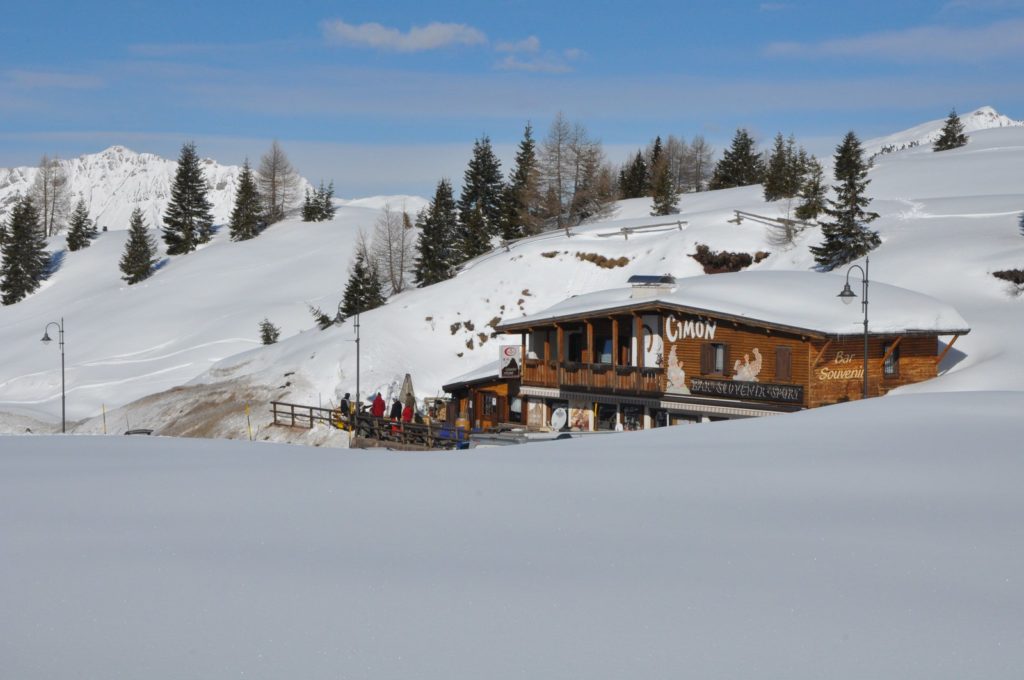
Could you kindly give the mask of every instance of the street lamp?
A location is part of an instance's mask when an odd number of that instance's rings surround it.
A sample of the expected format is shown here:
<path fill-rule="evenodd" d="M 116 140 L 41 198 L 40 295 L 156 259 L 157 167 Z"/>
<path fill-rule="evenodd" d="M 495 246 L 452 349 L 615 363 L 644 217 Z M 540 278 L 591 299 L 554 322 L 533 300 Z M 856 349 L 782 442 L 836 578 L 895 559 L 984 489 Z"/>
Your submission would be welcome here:
<path fill-rule="evenodd" d="M 356 312 L 354 325 L 355 333 L 357 373 L 356 378 L 356 396 L 355 398 L 356 412 L 357 417 L 361 409 L 360 392 L 360 312 Z M 341 308 L 345 300 L 341 300 L 338 305 L 336 319 L 343 319 Z"/>
<path fill-rule="evenodd" d="M 865 256 L 865 263 L 863 268 L 858 265 L 853 265 L 847 270 L 845 286 L 838 296 L 844 304 L 849 305 L 857 296 L 850 287 L 849 278 L 850 272 L 856 269 L 860 271 L 862 278 L 862 307 L 864 315 L 863 325 L 864 329 L 863 381 L 863 398 L 868 399 L 868 292 L 869 280 L 868 276 L 869 258 Z"/>
<path fill-rule="evenodd" d="M 59 334 L 58 341 L 61 354 L 61 370 L 62 414 L 62 433 L 66 433 L 66 403 L 65 380 L 64 336 L 64 329 L 63 318 L 58 322 L 49 322 L 44 329 L 44 335 L 40 340 L 45 344 L 51 343 L 51 339 L 48 334 L 48 330 L 51 325 L 57 326 Z"/>

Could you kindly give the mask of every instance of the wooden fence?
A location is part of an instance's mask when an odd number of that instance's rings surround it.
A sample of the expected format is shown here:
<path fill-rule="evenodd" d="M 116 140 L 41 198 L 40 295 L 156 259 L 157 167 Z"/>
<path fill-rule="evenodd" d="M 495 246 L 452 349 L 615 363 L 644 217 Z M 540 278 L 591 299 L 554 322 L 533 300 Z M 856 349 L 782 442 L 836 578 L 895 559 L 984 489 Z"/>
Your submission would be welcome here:
<path fill-rule="evenodd" d="M 271 408 L 274 425 L 311 429 L 318 422 L 341 429 L 353 431 L 354 436 L 399 444 L 444 449 L 452 449 L 469 443 L 469 432 L 464 428 L 459 428 L 447 423 L 432 423 L 428 424 L 394 421 L 384 418 L 377 418 L 365 413 L 343 418 L 339 410 L 313 406 L 271 401 Z"/>

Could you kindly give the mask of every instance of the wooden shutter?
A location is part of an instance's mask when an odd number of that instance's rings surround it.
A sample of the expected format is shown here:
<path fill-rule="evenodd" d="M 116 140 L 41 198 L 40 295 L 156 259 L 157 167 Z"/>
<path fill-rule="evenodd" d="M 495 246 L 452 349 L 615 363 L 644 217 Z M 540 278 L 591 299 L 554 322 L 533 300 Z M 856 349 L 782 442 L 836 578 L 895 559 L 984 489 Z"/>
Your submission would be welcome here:
<path fill-rule="evenodd" d="M 705 375 L 710 374 L 713 370 L 713 348 L 711 344 L 706 343 L 701 345 L 700 364 L 701 362 L 700 370 L 701 374 Z"/>
<path fill-rule="evenodd" d="M 727 376 L 731 375 L 732 369 L 732 365 L 730 359 L 729 344 L 722 344 L 723 359 L 722 374 L 723 376 Z"/>
<path fill-rule="evenodd" d="M 776 363 L 775 376 L 777 380 L 787 382 L 792 381 L 792 355 L 791 348 L 787 346 L 776 346 Z"/>

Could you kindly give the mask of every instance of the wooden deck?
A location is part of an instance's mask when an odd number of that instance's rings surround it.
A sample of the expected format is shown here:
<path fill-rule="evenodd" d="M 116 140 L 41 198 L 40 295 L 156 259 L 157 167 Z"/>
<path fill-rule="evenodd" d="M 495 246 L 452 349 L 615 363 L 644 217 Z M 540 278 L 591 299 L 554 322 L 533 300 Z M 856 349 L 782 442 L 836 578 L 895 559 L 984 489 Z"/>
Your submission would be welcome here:
<path fill-rule="evenodd" d="M 469 443 L 469 431 L 447 423 L 437 423 L 425 424 L 395 421 L 384 418 L 377 418 L 365 413 L 345 418 L 338 410 L 314 406 L 272 401 L 271 408 L 274 425 L 311 429 L 318 423 L 350 431 L 355 437 L 403 446 L 433 449 L 454 449 Z"/>

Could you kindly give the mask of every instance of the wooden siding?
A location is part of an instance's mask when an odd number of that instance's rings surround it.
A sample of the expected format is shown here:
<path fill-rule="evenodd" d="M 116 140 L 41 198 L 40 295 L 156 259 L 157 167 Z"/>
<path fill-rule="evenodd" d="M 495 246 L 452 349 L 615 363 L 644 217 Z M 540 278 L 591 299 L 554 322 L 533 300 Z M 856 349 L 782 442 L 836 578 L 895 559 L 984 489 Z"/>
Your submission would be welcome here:
<path fill-rule="evenodd" d="M 760 354 L 760 367 L 755 376 L 760 383 L 807 385 L 809 380 L 810 342 L 798 336 L 740 324 L 708 316 L 701 317 L 671 314 L 666 316 L 665 347 L 664 364 L 671 380 L 675 367 L 672 362 L 680 363 L 688 386 L 693 377 L 713 379 L 735 379 L 737 374 L 736 362 L 740 361 L 740 371 L 749 366 L 754 369 Z M 701 360 L 703 348 L 711 344 L 724 344 L 727 348 L 724 373 L 706 372 Z M 778 347 L 789 348 L 791 358 L 789 376 L 779 374 L 776 364 Z M 692 337 L 695 332 L 702 337 Z"/>
<path fill-rule="evenodd" d="M 830 342 L 816 365 L 811 367 L 811 378 L 808 391 L 808 406 L 812 407 L 842 402 L 861 398 L 863 390 L 863 337 L 848 336 Z M 883 376 L 884 345 L 894 342 L 900 336 L 878 337 L 871 336 L 868 345 L 868 396 L 880 396 L 897 387 L 923 381 L 937 376 L 937 362 L 938 342 L 935 336 L 903 337 L 898 346 L 899 358 L 898 376 Z M 818 341 L 813 343 L 812 359 L 817 356 L 826 343 Z"/>

